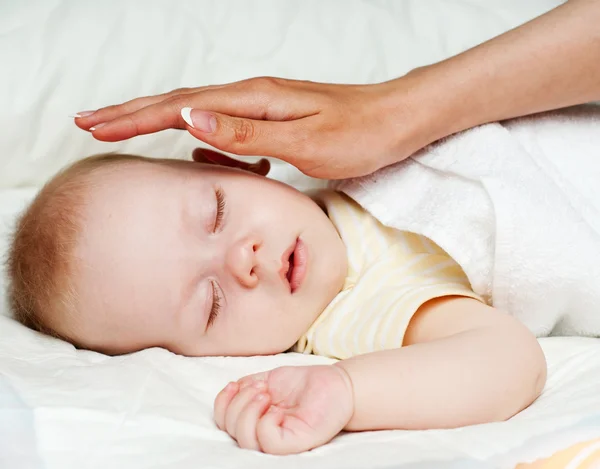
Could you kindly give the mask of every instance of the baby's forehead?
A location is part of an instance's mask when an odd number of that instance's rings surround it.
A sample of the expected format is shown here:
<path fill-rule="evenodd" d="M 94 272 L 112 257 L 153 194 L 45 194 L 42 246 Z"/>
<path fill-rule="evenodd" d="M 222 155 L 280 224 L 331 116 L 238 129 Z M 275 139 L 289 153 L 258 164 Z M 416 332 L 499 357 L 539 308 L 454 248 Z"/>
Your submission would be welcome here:
<path fill-rule="evenodd" d="M 140 204 L 144 204 L 152 199 L 153 193 L 172 193 L 180 188 L 184 178 L 180 169 L 169 165 L 135 161 L 122 163 L 117 165 L 99 168 L 88 176 L 85 184 L 87 188 L 86 205 L 93 207 L 107 199 L 113 200 L 114 202 L 138 199 Z"/>
<path fill-rule="evenodd" d="M 182 177 L 183 167 L 175 162 L 155 162 L 148 160 L 141 161 L 125 161 L 120 163 L 99 168 L 92 176 L 95 181 L 107 184 L 122 185 L 135 185 L 152 184 L 161 181 L 165 181 L 169 180 L 175 184 L 175 177 Z"/>
<path fill-rule="evenodd" d="M 130 309 L 128 292 L 132 285 L 131 278 L 142 280 L 149 276 L 153 279 L 158 275 L 156 260 L 168 255 L 178 248 L 180 239 L 179 233 L 181 205 L 179 196 L 177 178 L 168 167 L 155 169 L 151 164 L 123 166 L 119 171 L 94 174 L 88 201 L 85 205 L 81 234 L 75 248 L 75 256 L 79 261 L 78 287 L 88 301 L 100 292 L 104 293 L 103 298 L 111 298 L 118 303 L 117 298 L 124 304 L 112 304 L 116 311 Z M 94 302 L 99 309 L 103 303 L 99 300 Z M 140 296 L 132 293 L 134 298 Z"/>

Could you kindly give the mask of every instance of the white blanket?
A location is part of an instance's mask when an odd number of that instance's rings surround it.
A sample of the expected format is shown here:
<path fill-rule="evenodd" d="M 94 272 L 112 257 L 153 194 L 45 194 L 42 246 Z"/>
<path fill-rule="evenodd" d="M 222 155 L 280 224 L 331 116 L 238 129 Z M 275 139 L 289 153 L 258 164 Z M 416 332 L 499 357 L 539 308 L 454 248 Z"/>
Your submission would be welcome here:
<path fill-rule="evenodd" d="M 516 316 L 538 336 L 557 335 L 600 336 L 600 136 L 600 106 L 588 105 L 542 116 L 486 125 L 458 134 L 428 148 L 405 161 L 366 177 L 336 183 L 335 187 L 347 193 L 387 225 L 427 236 L 448 252 L 463 268 L 476 292 L 498 307 Z"/>

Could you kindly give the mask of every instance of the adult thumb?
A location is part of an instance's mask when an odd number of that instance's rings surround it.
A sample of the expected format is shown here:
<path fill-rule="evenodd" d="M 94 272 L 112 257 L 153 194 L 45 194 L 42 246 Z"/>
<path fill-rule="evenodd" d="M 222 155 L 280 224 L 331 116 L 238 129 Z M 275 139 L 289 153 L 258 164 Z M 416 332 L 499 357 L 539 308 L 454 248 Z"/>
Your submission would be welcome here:
<path fill-rule="evenodd" d="M 250 155 L 271 156 L 282 159 L 293 164 L 296 162 L 289 160 L 289 152 L 292 147 L 297 155 L 300 150 L 299 145 L 301 132 L 305 125 L 302 120 L 290 121 L 267 121 L 236 117 L 211 111 L 206 111 L 184 107 L 181 111 L 182 118 L 188 125 L 187 129 L 189 133 L 198 139 L 220 150 L 240 155 Z"/>

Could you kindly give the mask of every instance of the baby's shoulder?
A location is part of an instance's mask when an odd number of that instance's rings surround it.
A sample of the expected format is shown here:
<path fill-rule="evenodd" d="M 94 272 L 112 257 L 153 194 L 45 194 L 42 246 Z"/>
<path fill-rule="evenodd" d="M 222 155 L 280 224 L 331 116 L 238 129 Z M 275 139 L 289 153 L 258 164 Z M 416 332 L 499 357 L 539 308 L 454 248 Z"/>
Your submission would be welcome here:
<path fill-rule="evenodd" d="M 340 234 L 348 249 L 349 255 L 360 255 L 362 260 L 371 264 L 377 262 L 384 261 L 389 264 L 394 262 L 403 263 L 415 255 L 430 256 L 448 256 L 443 249 L 426 237 L 417 233 L 399 230 L 384 223 L 347 195 L 341 192 L 327 189 L 314 194 L 312 199 L 321 205 Z"/>

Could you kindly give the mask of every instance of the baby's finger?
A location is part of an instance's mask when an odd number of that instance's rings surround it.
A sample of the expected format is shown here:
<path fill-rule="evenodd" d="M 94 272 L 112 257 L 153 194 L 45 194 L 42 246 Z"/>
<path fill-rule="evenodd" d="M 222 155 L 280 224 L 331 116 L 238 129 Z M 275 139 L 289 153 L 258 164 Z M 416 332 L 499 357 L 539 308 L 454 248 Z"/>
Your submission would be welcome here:
<path fill-rule="evenodd" d="M 239 391 L 239 386 L 236 382 L 231 382 L 216 396 L 214 404 L 214 419 L 217 425 L 220 430 L 225 430 L 225 417 L 227 408 L 233 399 Z"/>
<path fill-rule="evenodd" d="M 288 411 L 272 405 L 259 421 L 256 429 L 258 442 L 261 448 L 265 453 L 281 455 L 298 453 L 312 449 L 327 442 L 328 438 L 316 429 L 309 428 L 305 423 L 292 413 Z"/>
<path fill-rule="evenodd" d="M 237 421 L 241 412 L 254 397 L 257 394 L 263 390 L 253 386 L 248 386 L 238 392 L 227 407 L 225 414 L 225 429 L 233 438 L 237 439 L 236 434 Z"/>
<path fill-rule="evenodd" d="M 282 426 L 285 418 L 285 412 L 276 406 L 272 405 L 260 419 L 256 427 L 256 435 L 258 443 L 263 452 L 271 454 L 288 454 L 294 451 L 287 451 L 286 445 L 283 444 L 285 436 L 284 434 L 285 430 Z"/>
<path fill-rule="evenodd" d="M 260 450 L 256 434 L 257 423 L 268 407 L 270 403 L 270 395 L 259 391 L 241 412 L 238 418 L 235 431 L 238 444 L 241 448 L 247 449 Z"/>
<path fill-rule="evenodd" d="M 265 386 L 268 378 L 268 372 L 261 372 L 263 373 L 258 373 L 246 376 L 242 378 L 237 381 L 241 389 L 251 385 L 255 385 L 257 383 L 265 383 Z M 259 387 L 263 385 L 258 384 Z"/>

